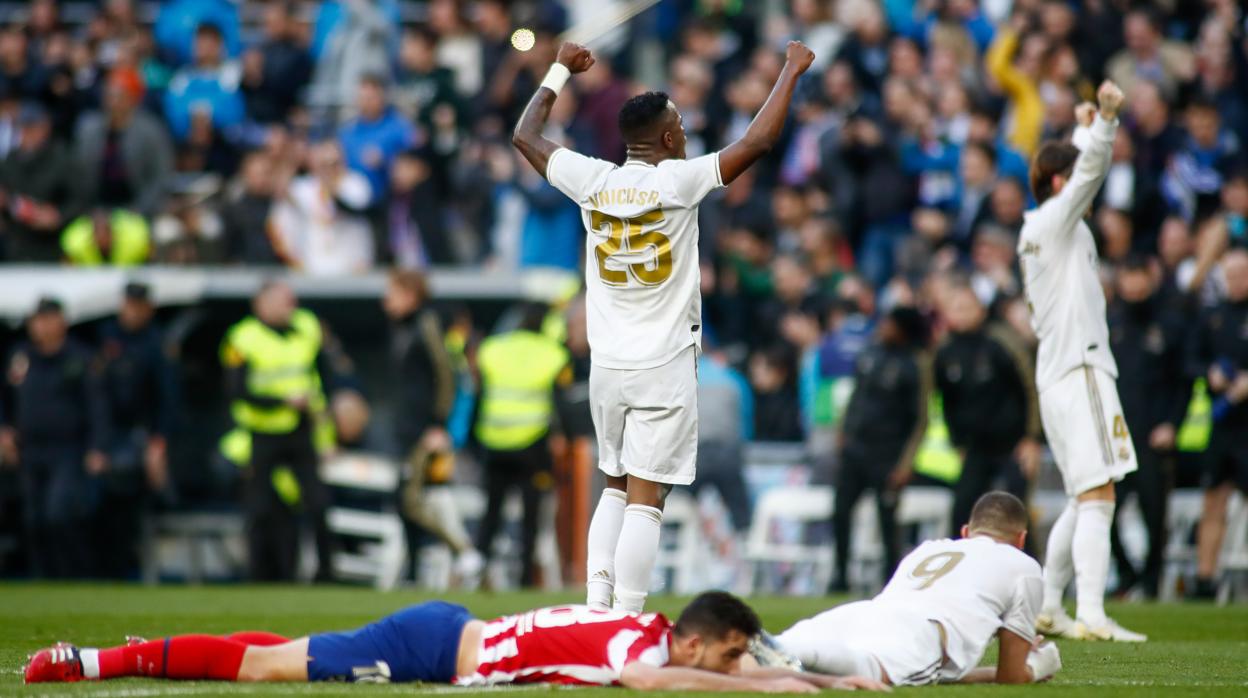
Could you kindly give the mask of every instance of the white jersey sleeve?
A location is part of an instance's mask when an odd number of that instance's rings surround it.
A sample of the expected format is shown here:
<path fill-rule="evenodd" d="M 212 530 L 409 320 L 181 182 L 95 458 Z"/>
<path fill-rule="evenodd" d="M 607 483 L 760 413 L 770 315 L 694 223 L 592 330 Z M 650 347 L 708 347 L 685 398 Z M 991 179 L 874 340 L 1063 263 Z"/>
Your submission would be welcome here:
<path fill-rule="evenodd" d="M 671 170 L 676 196 L 676 203 L 688 207 L 696 206 L 714 189 L 724 186 L 719 168 L 719 153 L 715 152 L 689 160 L 672 160 L 664 162 L 664 167 Z"/>
<path fill-rule="evenodd" d="M 597 189 L 605 175 L 616 168 L 615 164 L 602 160 L 589 157 L 566 148 L 561 148 L 552 153 L 547 163 L 546 177 L 550 184 L 579 204 Z"/>
<path fill-rule="evenodd" d="M 1003 628 L 1031 643 L 1035 640 L 1036 619 L 1042 602 L 1043 583 L 1041 578 L 1033 576 L 1022 576 L 1016 582 L 1002 624 Z"/>
<path fill-rule="evenodd" d="M 1055 233 L 1068 236 L 1074 233 L 1075 226 L 1087 212 L 1108 172 L 1112 157 L 1112 148 L 1116 133 L 1117 121 L 1105 121 L 1098 113 L 1091 127 L 1078 129 L 1071 141 L 1080 151 L 1069 180 L 1059 193 L 1053 196 L 1051 208 L 1057 213 L 1057 219 L 1048 229 Z"/>

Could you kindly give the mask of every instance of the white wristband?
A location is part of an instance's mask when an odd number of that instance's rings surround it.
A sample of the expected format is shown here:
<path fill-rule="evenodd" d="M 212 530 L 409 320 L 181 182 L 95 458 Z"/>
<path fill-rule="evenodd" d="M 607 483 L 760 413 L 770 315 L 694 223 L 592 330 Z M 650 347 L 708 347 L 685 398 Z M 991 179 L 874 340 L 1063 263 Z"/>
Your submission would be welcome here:
<path fill-rule="evenodd" d="M 551 66 L 541 84 L 541 87 L 545 87 L 552 90 L 557 96 L 563 87 L 570 78 L 571 73 L 567 66 L 555 61 Z"/>

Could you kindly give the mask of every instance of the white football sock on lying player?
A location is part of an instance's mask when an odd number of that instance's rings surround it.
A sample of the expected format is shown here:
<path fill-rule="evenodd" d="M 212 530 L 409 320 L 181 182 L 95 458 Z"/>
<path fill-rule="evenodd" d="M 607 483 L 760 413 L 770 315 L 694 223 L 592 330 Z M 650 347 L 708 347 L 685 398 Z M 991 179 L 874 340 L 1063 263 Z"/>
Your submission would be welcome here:
<path fill-rule="evenodd" d="M 1044 593 L 1042 611 L 1046 613 L 1055 613 L 1062 608 L 1062 599 L 1064 592 L 1074 573 L 1072 558 L 1072 545 L 1078 514 L 1075 499 L 1068 502 L 1051 529 L 1046 549 L 1044 564 Z"/>
<path fill-rule="evenodd" d="M 615 587 L 616 609 L 631 612 L 641 612 L 644 607 L 658 550 L 662 521 L 662 511 L 654 507 L 631 503 L 626 508 L 617 546 L 615 560 L 616 583 Z"/>
<path fill-rule="evenodd" d="M 1075 573 L 1077 607 L 1076 618 L 1095 628 L 1103 627 L 1107 621 L 1104 609 L 1104 595 L 1106 589 L 1110 555 L 1110 532 L 1115 506 L 1114 502 L 1096 500 L 1080 502 L 1077 507 L 1078 515 L 1072 543 L 1072 555 Z"/>
<path fill-rule="evenodd" d="M 624 518 L 626 503 L 626 492 L 608 487 L 603 492 L 590 524 L 587 545 L 587 604 L 591 609 L 608 610 L 612 607 L 615 584 L 615 558 Z"/>

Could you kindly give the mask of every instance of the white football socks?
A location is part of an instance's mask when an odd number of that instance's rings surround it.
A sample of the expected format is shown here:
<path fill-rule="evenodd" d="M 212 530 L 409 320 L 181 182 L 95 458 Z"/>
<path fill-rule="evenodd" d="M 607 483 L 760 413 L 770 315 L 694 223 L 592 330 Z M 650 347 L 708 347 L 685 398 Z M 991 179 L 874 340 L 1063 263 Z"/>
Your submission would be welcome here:
<path fill-rule="evenodd" d="M 99 679 L 100 675 L 99 654 L 99 650 L 92 648 L 84 648 L 79 651 L 79 658 L 83 668 L 83 674 L 86 679 Z"/>
<path fill-rule="evenodd" d="M 1075 573 L 1077 609 L 1076 618 L 1095 628 L 1103 626 L 1107 621 L 1104 609 L 1104 596 L 1106 589 L 1110 555 L 1110 533 L 1115 507 L 1114 501 L 1093 500 L 1078 503 L 1077 521 L 1072 542 L 1072 556 Z"/>
<path fill-rule="evenodd" d="M 614 609 L 637 613 L 643 611 L 658 550 L 662 521 L 662 511 L 657 508 L 639 504 L 631 504 L 626 507 L 615 555 L 616 584 L 615 589 L 616 603 Z"/>
<path fill-rule="evenodd" d="M 1060 611 L 1064 592 L 1074 573 L 1072 557 L 1072 546 L 1078 514 L 1075 499 L 1070 499 L 1051 529 L 1045 553 L 1044 568 L 1044 592 L 1042 612 L 1051 614 L 1055 614 Z"/>
<path fill-rule="evenodd" d="M 603 492 L 590 524 L 587 545 L 587 607 L 598 610 L 611 610 L 615 586 L 615 558 L 624 518 L 627 498 L 625 491 L 607 488 Z"/>

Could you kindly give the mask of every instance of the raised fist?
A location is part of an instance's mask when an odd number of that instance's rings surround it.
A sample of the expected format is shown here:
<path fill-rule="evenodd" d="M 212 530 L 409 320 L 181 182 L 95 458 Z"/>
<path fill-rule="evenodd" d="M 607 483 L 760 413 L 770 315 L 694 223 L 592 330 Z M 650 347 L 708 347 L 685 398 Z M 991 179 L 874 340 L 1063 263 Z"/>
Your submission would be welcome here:
<path fill-rule="evenodd" d="M 1088 127 L 1092 125 L 1097 109 L 1096 105 L 1089 102 L 1082 102 L 1075 107 L 1075 113 L 1076 121 L 1080 126 Z"/>
<path fill-rule="evenodd" d="M 572 74 L 578 74 L 584 72 L 594 65 L 595 60 L 588 48 L 582 45 L 570 42 L 563 42 L 558 50 L 556 61 L 569 69 Z"/>
<path fill-rule="evenodd" d="M 811 65 L 815 57 L 813 51 L 800 41 L 789 41 L 786 50 L 786 62 L 794 67 L 799 75 L 805 72 Z"/>
<path fill-rule="evenodd" d="M 1114 82 L 1107 80 L 1102 83 L 1098 89 L 1097 96 L 1099 106 L 1099 110 L 1103 118 L 1107 120 L 1111 120 L 1117 117 L 1120 108 L 1124 100 L 1124 95 L 1122 91 Z"/>

